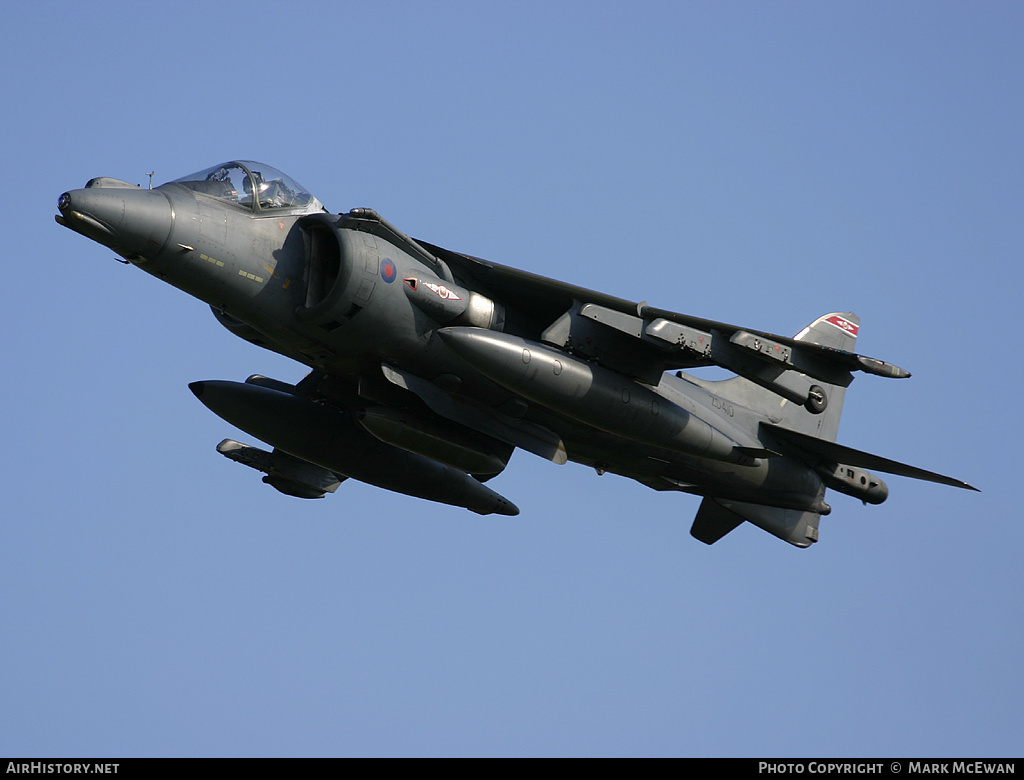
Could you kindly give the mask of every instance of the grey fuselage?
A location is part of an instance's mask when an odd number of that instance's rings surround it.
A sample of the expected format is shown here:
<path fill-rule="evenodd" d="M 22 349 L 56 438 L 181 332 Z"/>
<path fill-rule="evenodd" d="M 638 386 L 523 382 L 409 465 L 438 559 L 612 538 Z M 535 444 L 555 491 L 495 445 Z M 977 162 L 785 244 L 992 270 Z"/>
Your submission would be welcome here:
<path fill-rule="evenodd" d="M 825 484 L 876 503 L 884 499 L 882 482 L 867 486 L 866 472 L 840 469 L 834 458 L 811 456 L 771 431 L 833 441 L 849 372 L 811 366 L 813 376 L 840 377 L 822 389 L 783 361 L 816 360 L 820 351 L 801 358 L 800 343 L 778 337 L 768 365 L 747 355 L 770 351 L 757 335 L 714 331 L 715 346 L 684 343 L 697 331 L 648 315 L 640 305 L 414 241 L 367 208 L 334 216 L 289 177 L 257 163 L 235 161 L 147 190 L 113 179 L 97 179 L 60 197 L 58 222 L 111 248 L 139 268 L 209 304 L 220 322 L 239 337 L 305 364 L 313 372 L 296 387 L 261 379 L 266 393 L 214 382 L 201 400 L 226 418 L 295 457 L 348 477 L 481 511 L 515 511 L 480 484 L 500 472 L 516 446 L 561 463 L 568 459 L 631 478 L 658 490 L 673 490 L 800 513 L 827 514 Z M 410 482 L 322 454 L 351 444 L 375 454 L 364 461 L 385 462 L 390 451 L 404 458 Z M 323 408 L 340 415 L 337 437 L 305 452 L 292 436 L 295 426 L 318 426 Z M 695 358 L 692 365 L 719 363 L 743 376 L 712 383 L 670 369 L 691 365 L 662 353 L 670 348 Z M 466 497 L 449 500 L 425 485 L 439 483 L 435 467 L 443 469 L 445 485 L 465 482 Z M 796 539 L 789 516 L 774 533 L 802 547 L 816 539 L 817 527 Z M 287 432 L 271 423 L 281 415 L 296 415 Z M 273 395 L 278 391 L 303 397 L 304 408 Z M 855 315 L 836 321 L 856 334 Z M 227 447 L 238 461 L 244 449 Z M 902 371 L 875 360 L 887 372 Z"/>

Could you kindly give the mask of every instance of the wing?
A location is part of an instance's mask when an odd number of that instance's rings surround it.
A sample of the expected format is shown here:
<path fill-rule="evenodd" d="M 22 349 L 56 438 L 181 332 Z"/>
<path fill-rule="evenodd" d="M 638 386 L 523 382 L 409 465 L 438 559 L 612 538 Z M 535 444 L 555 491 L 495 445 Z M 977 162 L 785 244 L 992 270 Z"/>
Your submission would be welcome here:
<path fill-rule="evenodd" d="M 636 313 L 636 304 L 623 299 L 468 255 L 451 251 L 422 241 L 417 242 L 446 262 L 460 282 L 468 287 L 498 300 L 532 324 L 531 330 L 541 330 L 565 312 L 575 300 L 595 303 L 616 311 Z"/>
<path fill-rule="evenodd" d="M 852 381 L 851 371 L 862 371 L 889 378 L 909 378 L 910 373 L 890 363 L 848 351 L 815 338 L 788 337 L 652 307 L 645 302 L 638 303 L 421 242 L 418 242 L 446 263 L 460 282 L 505 305 L 508 320 L 521 334 L 569 349 L 649 383 L 666 370 L 718 365 L 746 377 L 796 403 L 807 402 L 806 383 L 794 383 L 785 375 L 795 372 L 832 384 L 846 386 Z M 834 314 L 821 318 L 855 338 L 858 325 L 855 315 Z M 837 339 L 836 344 L 848 343 L 849 339 Z"/>

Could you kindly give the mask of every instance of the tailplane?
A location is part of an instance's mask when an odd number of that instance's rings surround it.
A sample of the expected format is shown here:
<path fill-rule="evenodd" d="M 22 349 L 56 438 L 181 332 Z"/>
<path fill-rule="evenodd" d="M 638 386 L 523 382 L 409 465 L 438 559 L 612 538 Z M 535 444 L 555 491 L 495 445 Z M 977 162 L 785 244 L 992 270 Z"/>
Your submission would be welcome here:
<path fill-rule="evenodd" d="M 830 313 L 817 319 L 792 339 L 773 338 L 772 349 L 788 346 L 793 353 L 780 356 L 790 372 L 786 380 L 763 372 L 750 372 L 715 384 L 713 392 L 747 406 L 768 418 L 761 422 L 759 438 L 769 447 L 805 464 L 819 476 L 822 485 L 813 509 L 788 508 L 710 496 L 704 498 L 690 533 L 699 540 L 711 545 L 746 520 L 797 547 L 806 547 L 817 541 L 820 515 L 829 511 L 823 499 L 827 487 L 872 504 L 883 503 L 889 492 L 884 482 L 865 469 L 869 469 L 976 491 L 966 482 L 835 443 L 846 390 L 853 379 L 853 369 L 884 376 L 902 379 L 910 374 L 891 364 L 853 353 L 859 329 L 859 318 L 853 313 Z M 793 399 L 807 398 L 802 404 Z"/>

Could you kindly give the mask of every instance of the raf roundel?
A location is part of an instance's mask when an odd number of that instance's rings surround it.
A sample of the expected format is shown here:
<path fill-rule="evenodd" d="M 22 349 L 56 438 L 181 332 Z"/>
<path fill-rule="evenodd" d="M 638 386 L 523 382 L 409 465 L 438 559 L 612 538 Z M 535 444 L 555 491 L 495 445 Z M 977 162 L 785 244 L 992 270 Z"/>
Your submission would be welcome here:
<path fill-rule="evenodd" d="M 394 262 L 390 259 L 385 259 L 382 264 L 381 271 L 381 276 L 386 283 L 392 283 L 397 277 L 397 270 Z"/>

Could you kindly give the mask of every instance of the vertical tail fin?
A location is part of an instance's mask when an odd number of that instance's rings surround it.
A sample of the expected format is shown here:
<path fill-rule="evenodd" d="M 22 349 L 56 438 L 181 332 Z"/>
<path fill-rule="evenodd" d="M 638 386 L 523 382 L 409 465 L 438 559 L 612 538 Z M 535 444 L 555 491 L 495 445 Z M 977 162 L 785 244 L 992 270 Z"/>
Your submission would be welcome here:
<path fill-rule="evenodd" d="M 695 379 L 690 380 L 722 396 L 762 412 L 774 423 L 804 434 L 835 442 L 847 386 L 854 379 L 849 372 L 829 366 L 818 374 L 833 377 L 832 383 L 804 374 L 800 374 L 813 389 L 813 400 L 803 404 L 789 400 L 744 376 L 708 383 Z M 831 313 L 819 317 L 794 337 L 795 341 L 804 342 L 846 352 L 853 352 L 859 328 L 859 319 L 854 313 Z"/>
<path fill-rule="evenodd" d="M 824 392 L 825 409 L 817 414 L 791 403 L 783 404 L 783 424 L 792 429 L 830 441 L 836 440 L 846 389 L 852 380 L 852 375 L 845 384 L 830 384 L 813 379 L 810 380 Z M 806 342 L 848 352 L 853 352 L 858 334 L 860 321 L 855 313 L 830 313 L 817 319 L 795 336 L 795 340 Z"/>
<path fill-rule="evenodd" d="M 788 400 L 743 376 L 739 376 L 718 383 L 715 392 L 751 406 L 775 422 L 775 427 L 796 431 L 807 436 L 832 442 L 836 440 L 846 389 L 853 376 L 841 370 L 820 371 L 805 362 L 803 368 L 833 379 L 833 384 L 808 374 L 801 374 L 811 385 L 811 397 L 805 405 Z M 705 497 L 691 530 L 694 537 L 710 545 L 746 520 L 798 547 L 805 547 L 817 541 L 820 511 L 792 509 L 709 496 Z M 859 319 L 854 313 L 831 313 L 818 318 L 795 336 L 794 340 L 847 352 L 853 352 L 859 329 Z M 822 485 L 817 498 L 821 504 L 826 488 Z"/>

